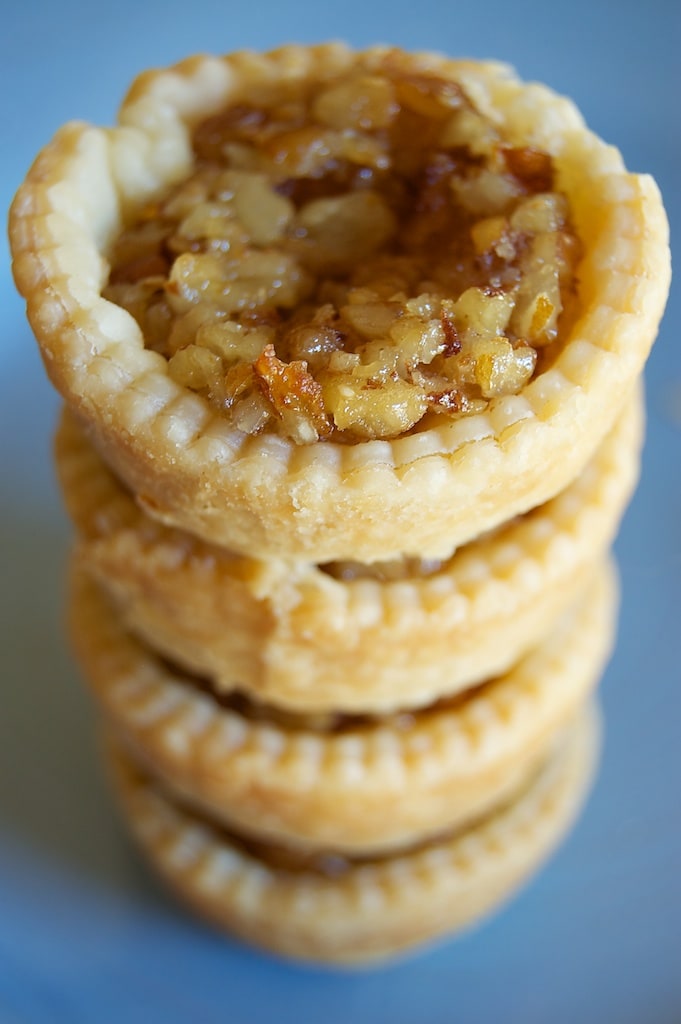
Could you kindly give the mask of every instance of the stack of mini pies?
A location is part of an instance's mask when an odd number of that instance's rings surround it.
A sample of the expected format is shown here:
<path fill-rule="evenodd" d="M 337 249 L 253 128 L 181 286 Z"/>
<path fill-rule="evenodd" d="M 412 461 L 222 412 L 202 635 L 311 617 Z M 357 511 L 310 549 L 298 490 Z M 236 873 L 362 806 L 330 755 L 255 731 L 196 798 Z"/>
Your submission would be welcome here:
<path fill-rule="evenodd" d="M 384 50 L 358 55 L 339 45 L 194 60 L 141 78 L 127 98 L 117 130 L 68 125 L 40 156 L 16 199 L 11 224 L 15 274 L 52 379 L 67 401 L 56 444 L 58 474 L 77 535 L 73 561 L 70 625 L 78 661 L 107 721 L 112 772 L 129 827 L 162 877 L 203 914 L 246 939 L 288 956 L 345 964 L 385 957 L 464 926 L 497 905 L 531 874 L 564 834 L 586 793 L 598 743 L 590 698 L 612 646 L 617 592 L 607 553 L 636 480 L 643 421 L 638 376 L 656 332 L 669 283 L 665 216 L 652 180 L 627 174 L 617 153 L 590 134 L 571 105 L 543 88 L 520 84 L 506 69 L 420 55 L 414 62 L 458 79 L 503 115 L 505 127 L 549 152 L 562 172 L 585 253 L 580 269 L 581 309 L 555 362 L 515 396 L 493 399 L 485 412 L 391 442 L 298 446 L 268 434 L 247 439 L 169 377 L 162 358 L 142 346 L 130 317 L 100 297 L 108 272 L 104 252 L 132 206 L 143 202 L 187 164 L 188 123 L 225 107 L 236 94 L 285 77 L 328 75 L 358 59 L 380 63 Z"/>

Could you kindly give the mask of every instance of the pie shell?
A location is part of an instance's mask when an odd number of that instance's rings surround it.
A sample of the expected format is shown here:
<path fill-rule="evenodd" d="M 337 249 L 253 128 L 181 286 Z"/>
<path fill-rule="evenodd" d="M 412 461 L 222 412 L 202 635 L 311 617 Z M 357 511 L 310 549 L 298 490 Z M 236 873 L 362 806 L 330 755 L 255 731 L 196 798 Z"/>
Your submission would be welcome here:
<path fill-rule="evenodd" d="M 96 447 L 154 517 L 246 555 L 318 562 L 349 558 L 367 562 L 409 555 L 442 557 L 475 536 L 553 497 L 579 474 L 616 419 L 653 343 L 668 291 L 670 272 L 667 223 L 659 193 L 651 177 L 627 173 L 619 152 L 588 131 L 573 104 L 540 85 L 521 83 L 506 66 L 418 54 L 408 58 L 414 71 L 428 69 L 460 81 L 480 110 L 503 130 L 511 144 L 537 147 L 553 155 L 559 188 L 567 193 L 584 254 L 578 268 L 578 312 L 550 368 L 536 376 L 518 395 L 492 398 L 486 411 L 388 441 L 296 445 L 274 434 L 247 436 L 234 429 L 199 396 L 172 381 L 164 357 L 146 348 L 131 315 L 101 297 L 108 274 L 107 249 L 137 207 L 187 175 L 191 166 L 190 130 L 198 121 L 245 97 L 254 104 L 296 78 L 322 83 L 356 64 L 378 71 L 394 51 L 379 47 L 357 53 L 340 44 L 284 47 L 271 53 L 192 58 L 166 70 L 147 72 L 136 81 L 121 108 L 118 127 L 103 129 L 76 122 L 65 125 L 38 157 L 14 201 L 10 221 L 14 273 L 51 380 L 81 420 Z"/>
<path fill-rule="evenodd" d="M 505 671 L 544 637 L 584 587 L 585 576 L 609 546 L 637 478 L 642 427 L 642 397 L 637 393 L 578 480 L 552 501 L 457 551 L 436 573 L 388 582 L 365 578 L 348 581 L 334 578 L 314 564 L 265 561 L 241 557 L 151 520 L 103 464 L 68 413 L 63 417 L 56 439 L 56 461 L 66 505 L 79 533 L 75 556 L 79 568 L 91 575 L 113 600 L 127 629 L 181 667 L 208 678 L 220 693 L 237 689 L 263 702 L 300 712 L 383 712 L 425 705 Z"/>
<path fill-rule="evenodd" d="M 589 588 L 546 640 L 508 673 L 449 705 L 426 708 L 405 722 L 400 716 L 351 724 L 337 731 L 324 731 L 309 725 L 254 718 L 219 703 L 127 634 L 92 582 L 78 575 L 74 578 L 70 633 L 84 677 L 114 728 L 142 764 L 180 797 L 216 819 L 248 835 L 296 847 L 362 853 L 396 849 L 462 825 L 512 796 L 537 768 L 599 678 L 612 645 L 616 601 L 612 569 L 601 565 Z"/>
<path fill-rule="evenodd" d="M 597 759 L 598 725 L 594 710 L 583 712 L 549 762 L 520 797 L 463 833 L 439 840 L 424 849 L 353 867 L 337 878 L 274 869 L 237 846 L 226 833 L 195 817 L 167 796 L 121 749 L 113 745 L 110 762 L 113 780 L 127 826 L 152 866 L 180 899 L 209 921 L 253 944 L 283 956 L 341 966 L 362 966 L 399 955 L 468 927 L 496 909 L 532 877 L 570 828 L 588 793 Z"/>

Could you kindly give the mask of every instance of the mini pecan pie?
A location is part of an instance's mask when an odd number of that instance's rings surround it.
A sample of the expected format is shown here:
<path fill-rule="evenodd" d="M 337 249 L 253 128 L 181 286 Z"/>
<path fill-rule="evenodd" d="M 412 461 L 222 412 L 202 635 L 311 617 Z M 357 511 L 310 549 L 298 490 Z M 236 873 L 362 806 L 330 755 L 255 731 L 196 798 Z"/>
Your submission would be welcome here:
<path fill-rule="evenodd" d="M 102 463 L 70 416 L 63 417 L 56 444 L 57 467 L 67 506 L 77 529 L 76 559 L 79 567 L 96 580 L 112 599 L 127 629 L 189 671 L 210 677 L 218 693 L 240 690 L 260 700 L 299 712 L 377 712 L 425 705 L 504 671 L 545 636 L 562 612 L 578 597 L 594 564 L 610 543 L 638 474 L 642 402 L 637 394 L 577 481 L 555 499 L 458 550 L 451 558 L 442 562 L 410 560 L 367 566 L 348 561 L 322 566 L 246 558 L 150 520 Z"/>
<path fill-rule="evenodd" d="M 435 840 L 427 846 L 381 859 L 353 862 L 331 854 L 316 864 L 287 851 L 253 845 L 190 812 L 158 785 L 117 742 L 110 745 L 112 777 L 128 827 L 147 857 L 172 890 L 209 920 L 247 940 L 281 955 L 321 962 L 359 965 L 399 954 L 462 929 L 505 902 L 539 867 L 569 829 L 589 790 L 597 756 L 599 732 L 592 709 L 581 714 L 543 769 L 517 798 L 463 832 Z"/>
<path fill-rule="evenodd" d="M 510 797 L 537 767 L 596 684 L 612 646 L 616 600 L 613 574 L 599 563 L 595 577 L 545 640 L 507 673 L 474 690 L 419 711 L 382 716 L 298 715 L 238 697 L 220 698 L 204 680 L 194 678 L 168 664 L 129 635 L 91 581 L 75 576 L 70 631 L 83 673 L 111 724 L 141 761 L 182 798 L 218 820 L 252 835 L 293 846 L 362 852 L 400 848 L 471 820 Z"/>
<path fill-rule="evenodd" d="M 339 45 L 191 60 L 135 82 L 113 131 L 68 124 L 37 160 L 13 206 L 11 231 L 17 281 L 52 377 L 100 450 L 153 516 L 243 553 L 291 558 L 381 560 L 407 555 L 440 557 L 482 531 L 553 496 L 578 474 L 616 418 L 653 340 L 668 288 L 669 266 L 665 215 L 652 180 L 627 173 L 617 152 L 590 134 L 572 105 L 539 86 L 520 84 L 506 68 L 378 48 L 357 54 Z"/>

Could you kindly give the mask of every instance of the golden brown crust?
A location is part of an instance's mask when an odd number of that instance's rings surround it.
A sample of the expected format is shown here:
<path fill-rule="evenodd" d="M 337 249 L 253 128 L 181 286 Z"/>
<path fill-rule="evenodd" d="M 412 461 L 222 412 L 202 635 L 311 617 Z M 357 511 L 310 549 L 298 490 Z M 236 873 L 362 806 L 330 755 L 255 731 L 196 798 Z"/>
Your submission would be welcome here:
<path fill-rule="evenodd" d="M 637 475 L 641 427 L 641 400 L 637 394 L 578 481 L 552 502 L 459 551 L 435 573 L 387 582 L 372 579 L 338 580 L 314 565 L 274 563 L 242 558 L 158 524 L 146 517 L 84 440 L 72 417 L 64 416 L 56 441 L 57 464 L 66 503 L 80 536 L 76 555 L 79 566 L 92 575 L 114 600 L 128 630 L 190 671 L 209 676 L 223 693 L 236 688 L 261 700 L 299 711 L 384 711 L 423 705 L 504 671 L 543 637 L 584 586 L 585 576 L 610 542 Z"/>
<path fill-rule="evenodd" d="M 585 798 L 593 774 L 597 749 L 597 728 L 592 712 L 581 718 L 551 762 L 521 797 L 469 831 L 423 850 L 348 870 L 337 879 L 274 870 L 230 843 L 228 838 L 174 805 L 115 748 L 112 763 L 114 781 L 127 824 L 148 859 L 176 894 L 207 919 L 248 941 L 284 956 L 327 963 L 357 966 L 394 956 L 468 926 L 500 905 L 536 870 L 568 830 Z"/>
<path fill-rule="evenodd" d="M 183 798 L 246 833 L 294 845 L 356 851 L 397 848 L 461 824 L 509 797 L 537 767 L 575 710 L 596 683 L 612 643 L 615 605 L 612 574 L 601 567 L 591 587 L 545 642 L 504 676 L 450 706 L 435 706 L 405 720 L 397 717 L 331 732 L 247 717 L 238 711 L 222 707 L 124 633 L 91 582 L 76 576 L 71 619 L 72 638 L 85 677 L 119 734 L 153 774 L 166 782 Z"/>
<path fill-rule="evenodd" d="M 146 349 L 131 317 L 100 297 L 108 269 L 101 255 L 134 205 L 187 173 L 190 161 L 188 126 L 246 91 L 256 98 L 283 78 L 328 75 L 358 59 L 374 67 L 387 58 L 380 48 L 357 56 L 341 46 L 284 49 L 268 55 L 241 54 L 225 58 L 197 58 L 168 71 L 148 74 L 134 86 L 121 112 L 121 127 L 108 132 L 80 125 L 67 125 L 37 160 L 13 205 L 11 231 L 15 277 L 53 382 L 77 412 L 99 450 L 157 518 L 249 555 L 301 558 L 319 562 L 342 558 L 372 561 L 408 554 L 441 556 L 485 530 L 552 497 L 580 472 L 612 424 L 649 351 L 664 304 L 669 280 L 667 226 L 659 195 L 651 178 L 627 174 L 618 153 L 588 133 L 574 107 L 540 86 L 520 84 L 506 69 L 419 55 L 413 63 L 459 77 L 483 113 L 502 123 L 512 142 L 538 146 L 554 156 L 559 187 L 567 192 L 585 253 L 580 269 L 579 313 L 554 364 L 515 396 L 492 399 L 487 412 L 387 442 L 375 441 L 349 445 L 321 442 L 303 449 L 271 435 L 248 439 L 217 418 L 203 400 L 171 381 L 164 358 Z"/>

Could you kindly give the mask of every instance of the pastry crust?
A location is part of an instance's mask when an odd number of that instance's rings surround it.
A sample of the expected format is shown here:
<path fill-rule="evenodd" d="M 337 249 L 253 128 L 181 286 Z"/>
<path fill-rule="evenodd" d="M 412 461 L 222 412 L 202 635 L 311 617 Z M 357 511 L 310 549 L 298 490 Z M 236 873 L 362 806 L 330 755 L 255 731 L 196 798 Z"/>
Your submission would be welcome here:
<path fill-rule="evenodd" d="M 598 679 L 613 641 L 615 602 L 613 573 L 601 566 L 589 589 L 543 644 L 505 675 L 451 704 L 427 709 L 407 719 L 397 716 L 326 732 L 303 724 L 248 717 L 239 711 L 224 707 L 125 633 L 90 581 L 75 577 L 71 621 L 72 639 L 85 677 L 118 732 L 147 768 L 183 798 L 212 816 L 248 834 L 301 847 L 361 852 L 397 848 L 460 825 L 511 796 L 536 769 Z"/>
<path fill-rule="evenodd" d="M 165 71 L 147 73 L 136 82 L 121 109 L 119 127 L 108 131 L 80 124 L 67 124 L 39 157 L 13 203 L 10 228 L 15 276 L 52 381 L 76 411 L 98 449 L 153 516 L 244 554 L 321 562 L 337 559 L 380 560 L 407 554 L 442 557 L 483 531 L 552 497 L 578 475 L 612 425 L 652 345 L 670 282 L 667 225 L 659 194 L 651 178 L 627 174 L 619 153 L 588 132 L 573 105 L 540 86 L 520 83 L 506 67 L 415 54 L 412 65 L 459 79 L 484 115 L 502 125 L 511 143 L 535 146 L 553 155 L 560 190 L 566 191 L 585 254 L 579 267 L 579 311 L 551 367 L 527 384 L 518 396 L 492 398 L 486 412 L 387 441 L 340 444 L 322 441 L 303 448 L 274 435 L 248 437 L 229 427 L 200 397 L 172 382 L 164 357 L 146 349 L 133 318 L 100 296 L 109 271 L 103 254 L 134 208 L 189 172 L 191 125 L 247 94 L 252 103 L 295 78 L 322 81 L 358 62 L 378 69 L 391 51 L 379 48 L 357 54 L 340 45 L 283 48 L 265 56 L 244 53 L 222 58 L 197 57 Z"/>
<path fill-rule="evenodd" d="M 76 550 L 77 565 L 96 579 L 114 601 L 127 629 L 187 670 L 208 677 L 221 693 L 237 689 L 262 701 L 300 712 L 386 712 L 430 703 L 505 671 L 543 637 L 584 587 L 585 578 L 610 543 L 637 476 L 642 423 L 642 400 L 638 392 L 579 479 L 554 500 L 460 550 L 431 576 L 414 575 L 392 582 L 366 578 L 343 581 L 308 563 L 274 563 L 240 557 L 150 520 L 91 449 L 71 415 L 64 415 L 56 440 L 57 467 L 67 505 L 80 537 Z"/>
<path fill-rule="evenodd" d="M 174 892 L 202 916 L 247 941 L 284 956 L 332 964 L 358 966 L 399 954 L 465 928 L 506 901 L 537 869 L 567 832 L 585 799 L 593 776 L 598 744 L 597 722 L 592 711 L 583 714 L 543 771 L 517 800 L 473 827 L 470 831 L 439 841 L 425 849 L 351 868 L 336 879 L 273 869 L 230 842 L 229 836 L 198 820 L 172 802 L 117 748 L 111 761 L 115 786 L 129 829 L 150 862 Z"/>

